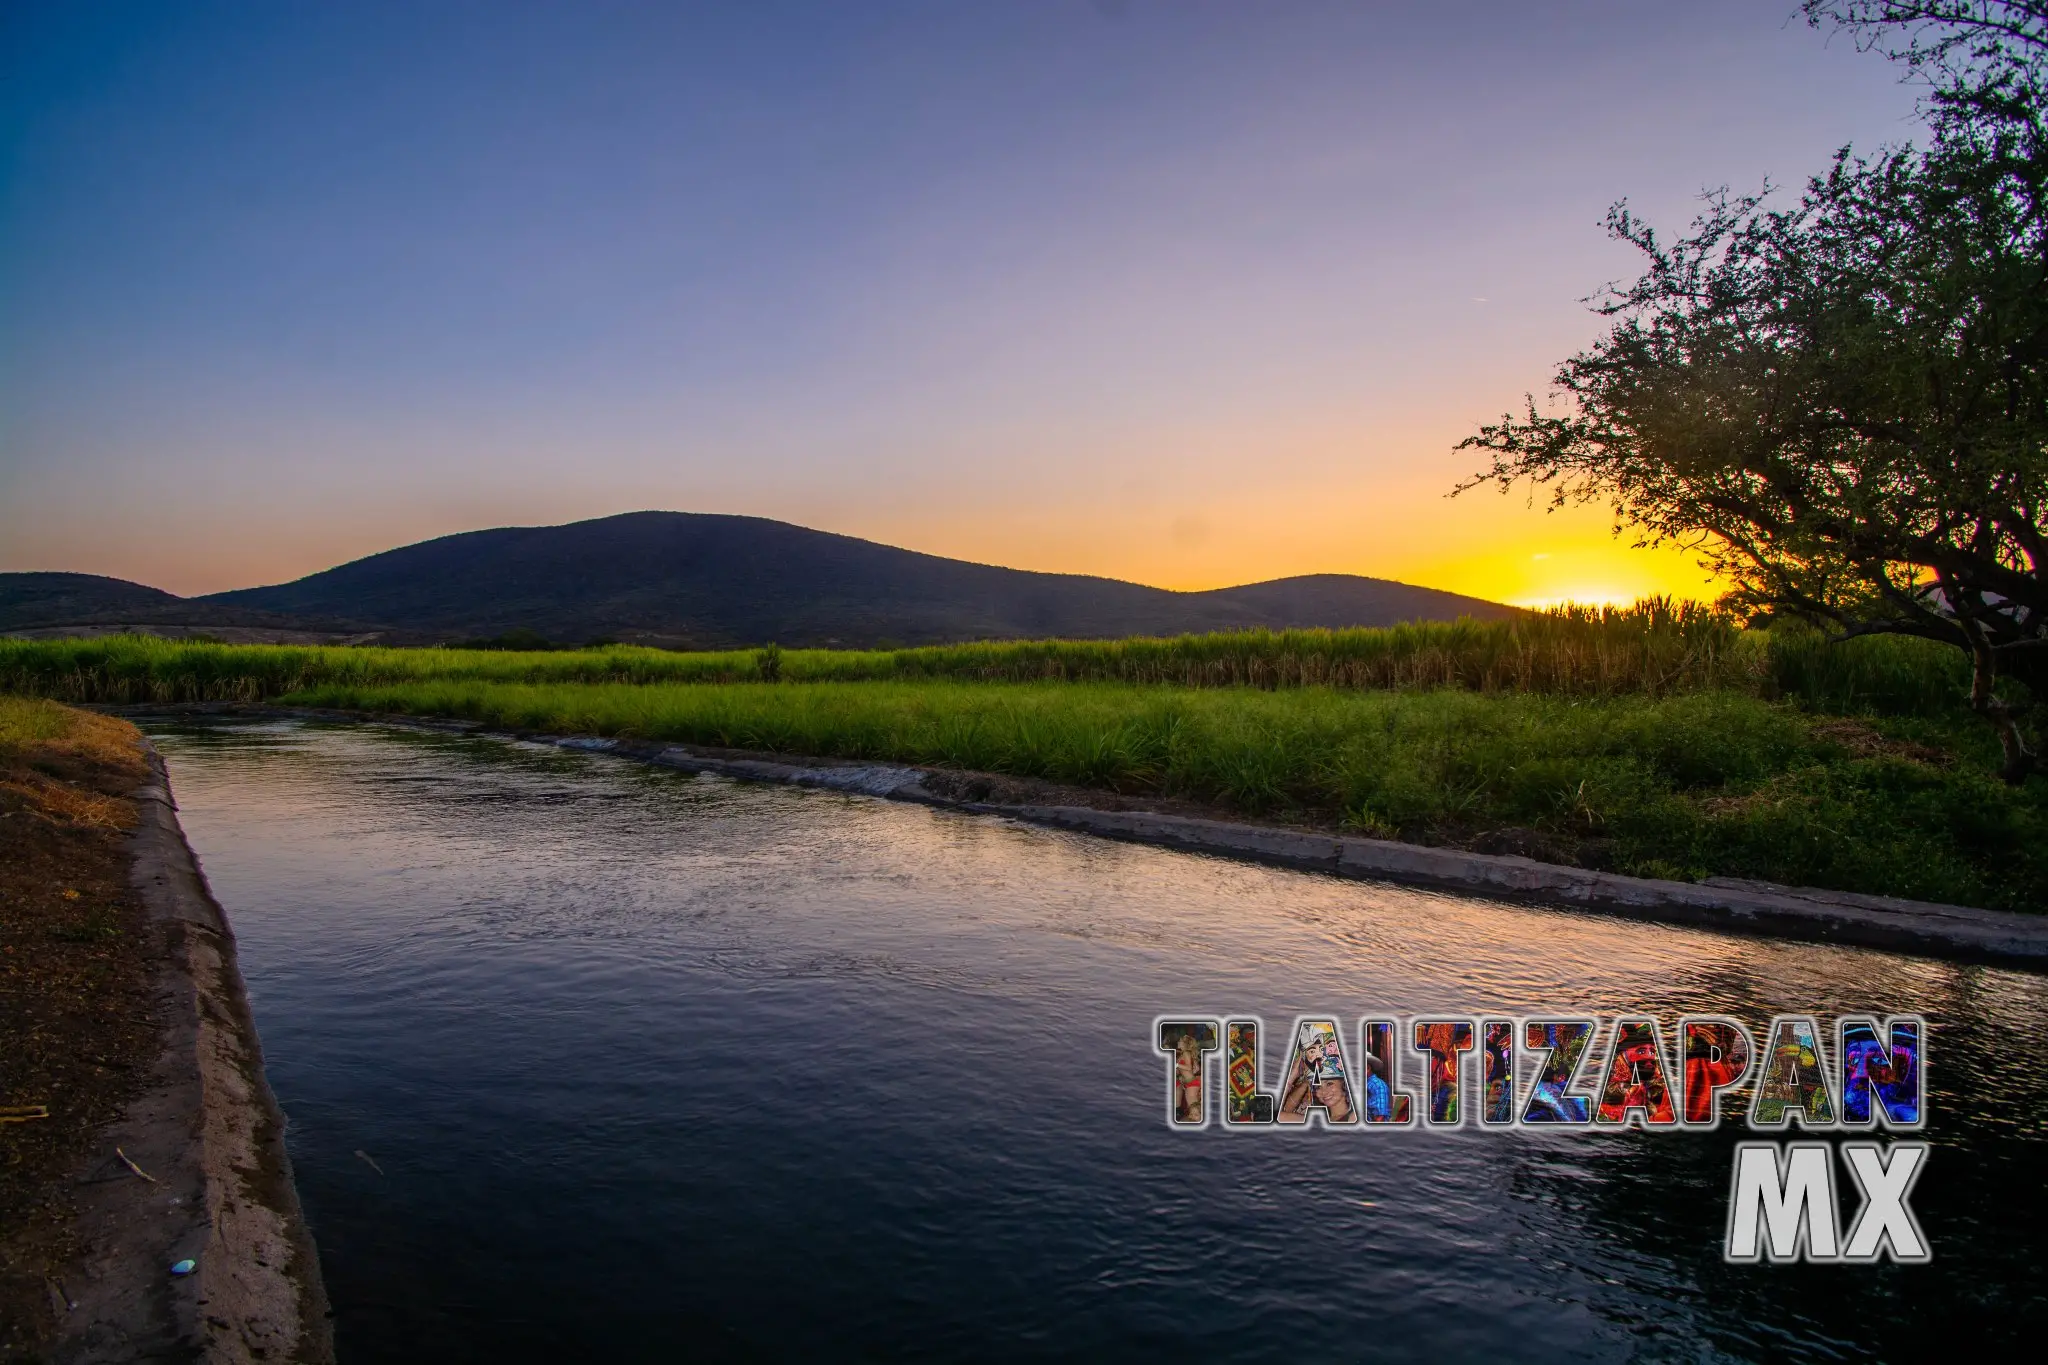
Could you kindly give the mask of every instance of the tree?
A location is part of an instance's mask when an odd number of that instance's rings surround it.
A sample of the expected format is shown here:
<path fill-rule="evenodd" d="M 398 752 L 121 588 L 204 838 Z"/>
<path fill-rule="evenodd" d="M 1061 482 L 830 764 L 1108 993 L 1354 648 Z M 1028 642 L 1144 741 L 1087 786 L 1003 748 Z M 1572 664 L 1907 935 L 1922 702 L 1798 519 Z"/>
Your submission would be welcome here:
<path fill-rule="evenodd" d="M 1971 705 L 1999 730 L 2007 781 L 2022 782 L 2037 762 L 2027 734 L 2028 706 L 1996 683 L 2014 678 L 2038 705 L 2048 695 L 2048 136 L 2044 136 L 2048 6 L 1817 0 L 1806 8 L 1887 49 L 1929 80 L 1931 143 L 1858 158 L 1845 149 L 1790 207 L 1773 207 L 1770 195 L 1715 194 L 1685 236 L 1668 243 L 1621 204 L 1609 213 L 1608 230 L 1644 254 L 1643 277 L 1597 297 L 1596 310 L 1613 321 L 1607 336 L 1558 367 L 1553 382 L 1562 410 L 1510 414 L 1460 444 L 1491 453 L 1491 466 L 1460 487 L 1528 482 L 1562 503 L 1605 500 L 1644 543 L 1686 544 L 1731 583 L 1730 603 L 1802 616 L 1849 634 L 1904 633 L 1957 646 L 1972 659 Z M 2007 27 L 1971 28 L 1988 13 Z"/>
<path fill-rule="evenodd" d="M 1847 32 L 1866 50 L 1875 50 L 1900 63 L 1929 87 L 1926 109 L 1938 134 L 2001 125 L 2039 128 L 2038 113 L 2044 107 L 2043 52 L 2048 49 L 2048 4 L 2038 0 L 1802 0 L 1801 11 L 1815 29 L 1828 24 Z"/>

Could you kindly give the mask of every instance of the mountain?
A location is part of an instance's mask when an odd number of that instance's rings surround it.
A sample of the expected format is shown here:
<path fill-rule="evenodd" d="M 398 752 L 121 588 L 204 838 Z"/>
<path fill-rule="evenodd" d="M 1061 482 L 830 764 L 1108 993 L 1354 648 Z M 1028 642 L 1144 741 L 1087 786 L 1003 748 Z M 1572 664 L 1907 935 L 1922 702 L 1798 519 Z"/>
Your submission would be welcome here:
<path fill-rule="evenodd" d="M 23 635 L 66 636 L 108 634 L 130 629 L 166 636 L 209 635 L 231 640 L 307 642 L 335 638 L 355 633 L 347 622 L 307 621 L 247 606 L 180 597 L 146 585 L 100 575 L 54 572 L 0 573 L 0 632 Z"/>
<path fill-rule="evenodd" d="M 184 599 L 158 589 L 120 579 L 82 573 L 32 572 L 0 574 L 0 629 L 103 621 L 125 616 L 141 619 L 167 611 L 175 612 Z"/>
<path fill-rule="evenodd" d="M 1259 627 L 1383 625 L 1403 621 L 1508 616 L 1516 609 L 1474 598 L 1372 578 L 1322 574 L 1204 592 L 1176 592 L 1105 578 L 1023 571 L 943 558 L 760 518 L 648 511 L 548 527 L 503 528 L 456 534 L 384 552 L 285 584 L 215 594 L 194 603 L 301 618 L 372 623 L 411 635 L 480 636 L 525 629 L 562 642 L 609 637 L 670 646 L 727 647 L 776 642 L 789 646 L 915 644 L 990 638 L 1068 637 L 1099 638 Z"/>

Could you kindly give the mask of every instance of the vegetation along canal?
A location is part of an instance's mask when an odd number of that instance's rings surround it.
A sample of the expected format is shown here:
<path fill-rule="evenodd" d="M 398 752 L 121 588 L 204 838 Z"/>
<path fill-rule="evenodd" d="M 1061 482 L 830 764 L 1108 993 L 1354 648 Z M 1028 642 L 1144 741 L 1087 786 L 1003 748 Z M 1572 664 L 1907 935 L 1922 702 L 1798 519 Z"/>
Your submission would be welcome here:
<path fill-rule="evenodd" d="M 234 924 L 263 1047 L 334 1305 L 342 1360 L 672 1360 L 693 1346 L 749 1358 L 1295 1358 L 1302 1352 L 1422 1360 L 1495 1351 L 1500 1359 L 1860 1359 L 2014 1347 L 2048 1327 L 2041 1183 L 2048 1073 L 2038 1044 L 2048 979 L 2012 972 L 1477 902 L 1215 860 L 828 792 L 738 784 L 508 741 L 294 721 L 156 722 L 187 832 Z M 1771 1012 L 1921 1012 L 1932 1022 L 1928 1106 L 1935 1149 L 1913 1203 L 1935 1251 L 1932 1264 L 1859 1270 L 1722 1263 L 1730 1152 L 1743 1126 L 1679 1135 L 1443 1132 L 1240 1135 L 1170 1131 L 1151 1020 L 1172 1009 L 1307 1012 L 1727 1012 L 1758 1026 Z"/>

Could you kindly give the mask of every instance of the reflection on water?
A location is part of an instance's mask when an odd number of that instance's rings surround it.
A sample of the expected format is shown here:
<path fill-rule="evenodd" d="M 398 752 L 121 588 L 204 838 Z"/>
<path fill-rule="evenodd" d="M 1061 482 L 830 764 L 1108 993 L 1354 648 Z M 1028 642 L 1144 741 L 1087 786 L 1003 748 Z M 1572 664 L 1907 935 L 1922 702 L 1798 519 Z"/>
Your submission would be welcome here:
<path fill-rule="evenodd" d="M 336 1310 L 343 1361 L 673 1360 L 692 1348 L 751 1358 L 1176 1358 L 1863 1359 L 2015 1346 L 2044 1330 L 2040 1172 L 2048 1082 L 2040 1047 L 2046 981 L 2017 973 L 1510 907 L 1256 867 L 837 794 L 731 783 L 511 742 L 287 723 L 158 727 L 187 830 L 230 916 Z M 1173 1133 L 1164 1122 L 1165 1066 L 1148 1044 L 1150 1020 L 1172 1010 L 1302 1013 L 1551 1012 L 1620 1013 L 1920 1012 L 1930 1018 L 1930 1164 L 1913 1202 L 1936 1252 L 1932 1266 L 1871 1269 L 1724 1266 L 1720 1248 L 1736 1123 L 1713 1134 Z"/>

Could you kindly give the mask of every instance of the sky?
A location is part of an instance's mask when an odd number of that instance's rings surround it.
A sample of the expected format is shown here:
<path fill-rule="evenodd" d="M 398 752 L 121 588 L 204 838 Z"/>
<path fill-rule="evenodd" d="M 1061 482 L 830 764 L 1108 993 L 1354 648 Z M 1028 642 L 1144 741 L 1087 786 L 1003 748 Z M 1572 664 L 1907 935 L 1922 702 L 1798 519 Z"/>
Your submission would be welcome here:
<path fill-rule="evenodd" d="M 1482 462 L 1456 442 L 1546 386 L 1556 364 L 1602 331 L 1584 300 L 1637 265 L 1600 227 L 1615 200 L 1682 229 L 1706 187 L 1798 183 L 1840 147 L 1910 140 L 1915 96 L 1889 64 L 1795 18 L 1793 0 L 1449 0 L 1435 4 L 1124 0 L 795 3 L 92 3 L 0 1 L 0 569 L 110 573 L 186 595 L 277 582 L 437 534 L 655 508 L 764 516 L 964 559 L 1196 589 L 1312 572 L 1363 573 L 1521 603 L 1712 592 L 1690 554 L 1633 550 L 1602 507 L 1550 514 L 1521 494 L 1448 492 Z"/>

